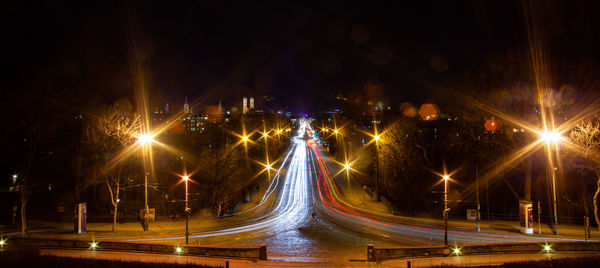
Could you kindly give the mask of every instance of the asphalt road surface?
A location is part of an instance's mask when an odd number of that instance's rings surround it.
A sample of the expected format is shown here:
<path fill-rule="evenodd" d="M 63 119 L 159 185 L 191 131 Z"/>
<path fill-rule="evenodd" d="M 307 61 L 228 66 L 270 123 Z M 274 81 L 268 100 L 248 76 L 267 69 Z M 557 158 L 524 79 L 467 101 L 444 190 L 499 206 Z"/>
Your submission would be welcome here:
<path fill-rule="evenodd" d="M 375 212 L 363 207 L 358 207 L 347 202 L 332 176 L 327 162 L 322 156 L 317 146 L 307 141 L 306 135 L 307 125 L 302 124 L 294 142 L 274 177 L 268 181 L 257 205 L 234 216 L 220 219 L 210 227 L 197 229 L 191 233 L 191 243 L 205 245 L 238 246 L 268 244 L 268 257 L 272 260 L 308 262 L 362 260 L 366 259 L 366 246 L 371 243 L 380 246 L 443 245 L 444 227 L 438 223 L 426 223 L 382 213 Z M 449 229 L 449 244 L 460 244 L 573 240 L 565 238 L 530 236 L 505 231 L 489 230 L 479 232 L 453 227 Z M 173 241 L 183 243 L 183 235 L 169 235 L 160 237 L 147 237 L 139 239 L 121 239 L 129 241 Z M 313 221 L 313 212 L 318 220 Z"/>

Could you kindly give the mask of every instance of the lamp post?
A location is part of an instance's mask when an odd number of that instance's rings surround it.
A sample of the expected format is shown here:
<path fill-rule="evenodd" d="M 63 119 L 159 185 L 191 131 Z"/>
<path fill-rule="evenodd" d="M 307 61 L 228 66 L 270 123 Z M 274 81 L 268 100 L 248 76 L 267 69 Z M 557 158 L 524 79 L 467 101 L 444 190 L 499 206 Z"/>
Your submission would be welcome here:
<path fill-rule="evenodd" d="M 185 207 L 186 225 L 186 229 L 185 234 L 186 240 L 186 244 L 189 244 L 189 223 L 190 213 L 190 209 L 188 205 L 188 184 L 189 176 L 185 175 L 182 177 L 185 183 Z"/>
<path fill-rule="evenodd" d="M 263 135 L 265 147 L 265 151 L 266 163 L 267 172 L 268 180 L 270 180 L 270 169 L 271 167 L 268 152 L 268 133 L 267 133 L 263 121 L 263 131 L 264 131 Z"/>
<path fill-rule="evenodd" d="M 448 182 L 449 178 L 448 174 L 443 176 L 444 182 L 444 208 L 443 215 L 445 223 L 444 240 L 444 244 L 448 246 L 448 210 L 449 212 L 448 205 L 448 194 L 447 196 L 448 190 Z"/>
<path fill-rule="evenodd" d="M 551 154 L 551 145 L 558 146 L 559 142 L 563 139 L 556 129 L 551 130 L 553 131 L 544 130 L 544 132 L 540 133 L 541 141 L 546 142 L 547 166 L 547 173 L 551 173 L 552 187 L 552 194 L 553 214 L 555 230 L 555 235 L 559 235 L 559 228 L 557 214 L 556 184 L 556 175 L 554 165 L 552 160 L 553 158 Z"/>
<path fill-rule="evenodd" d="M 376 184 L 375 188 L 376 200 L 379 201 L 380 201 L 379 185 L 379 156 L 378 142 L 380 138 L 380 136 L 376 134 L 376 135 L 373 136 L 374 142 L 375 140 L 376 154 L 376 177 Z"/>
<path fill-rule="evenodd" d="M 351 164 L 347 162 L 344 165 L 344 170 L 345 168 L 347 178 L 348 190 L 350 193 L 350 184 L 349 173 L 351 168 Z"/>
<path fill-rule="evenodd" d="M 142 226 L 143 224 L 144 231 L 148 231 L 148 220 L 149 222 L 148 215 L 149 210 L 148 203 L 148 180 L 149 174 L 147 166 L 147 159 L 146 159 L 151 152 L 150 147 L 154 140 L 154 136 L 149 134 L 143 134 L 138 137 L 137 142 L 142 146 L 143 152 L 143 160 L 145 176 L 144 177 L 144 213 L 142 221 Z"/>
<path fill-rule="evenodd" d="M 243 180 L 243 191 L 244 199 L 247 203 L 248 199 L 247 186 L 246 188 L 247 180 L 247 176 L 248 154 L 248 150 L 247 146 L 248 136 L 245 135 L 241 137 L 244 144 L 244 159 Z"/>

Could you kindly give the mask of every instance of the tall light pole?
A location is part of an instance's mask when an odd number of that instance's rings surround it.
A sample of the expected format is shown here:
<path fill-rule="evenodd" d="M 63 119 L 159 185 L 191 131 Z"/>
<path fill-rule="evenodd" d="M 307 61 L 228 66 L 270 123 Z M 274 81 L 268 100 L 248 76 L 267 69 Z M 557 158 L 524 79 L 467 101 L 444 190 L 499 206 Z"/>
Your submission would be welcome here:
<path fill-rule="evenodd" d="M 478 173 L 478 166 L 479 165 L 475 164 L 475 168 L 476 184 L 476 207 L 477 205 L 476 214 L 476 228 L 477 232 L 480 232 L 480 207 L 479 192 Z"/>
<path fill-rule="evenodd" d="M 149 147 L 154 140 L 153 141 L 153 136 L 148 134 L 143 134 L 138 137 L 138 143 L 140 143 L 143 148 L 143 153 L 144 157 L 150 152 Z M 145 206 L 146 212 L 148 209 L 147 188 L 149 172 L 147 170 L 147 159 L 144 159 L 145 179 L 144 186 L 145 184 Z"/>
<path fill-rule="evenodd" d="M 247 180 L 247 175 L 248 155 L 248 149 L 247 144 L 248 138 L 249 137 L 244 134 L 244 136 L 242 136 L 242 140 L 244 144 L 244 166 L 243 173 L 244 171 L 243 178 L 243 191 L 244 199 L 247 203 L 248 199 L 247 186 L 246 188 Z"/>
<path fill-rule="evenodd" d="M 551 145 L 558 146 L 558 144 L 563 138 L 557 130 L 553 129 L 552 131 L 544 130 L 544 132 L 540 133 L 541 141 L 546 142 L 547 166 L 548 173 L 551 173 L 552 185 L 552 194 L 553 214 L 555 230 L 555 235 L 559 235 L 559 228 L 557 214 L 556 184 L 556 175 L 554 166 L 553 162 L 552 151 Z"/>
<path fill-rule="evenodd" d="M 144 179 L 144 213 L 142 221 L 144 231 L 148 231 L 148 220 L 149 222 L 148 215 L 149 210 L 148 203 L 148 180 L 149 174 L 147 161 L 150 153 L 151 155 L 151 150 L 150 146 L 154 140 L 154 136 L 149 134 L 143 134 L 138 137 L 137 141 L 142 147 L 143 152 L 143 156 L 144 172 L 145 172 Z"/>
<path fill-rule="evenodd" d="M 378 201 L 380 201 L 379 184 L 379 155 L 378 142 L 380 138 L 380 136 L 376 134 L 376 135 L 373 136 L 374 142 L 375 140 L 376 154 L 376 177 L 376 185 L 375 189 L 376 199 Z"/>
<path fill-rule="evenodd" d="M 267 133 L 263 120 L 263 135 L 264 141 L 265 147 L 264 145 L 265 151 L 266 164 L 268 180 L 270 180 L 270 162 L 268 152 L 268 133 Z"/>
<path fill-rule="evenodd" d="M 189 223 L 190 213 L 190 209 L 188 205 L 188 184 L 189 176 L 185 175 L 182 177 L 185 182 L 185 207 L 186 225 L 186 229 L 185 233 L 186 239 L 186 244 L 189 244 Z"/>
<path fill-rule="evenodd" d="M 448 205 L 448 194 L 447 196 L 448 190 L 448 182 L 449 178 L 448 174 L 443 176 L 444 182 L 444 208 L 443 215 L 445 223 L 444 242 L 445 245 L 448 245 L 448 210 L 449 212 Z"/>
<path fill-rule="evenodd" d="M 344 165 L 344 170 L 345 168 L 347 178 L 348 190 L 350 193 L 350 180 L 349 175 L 351 167 L 351 164 L 347 162 Z"/>

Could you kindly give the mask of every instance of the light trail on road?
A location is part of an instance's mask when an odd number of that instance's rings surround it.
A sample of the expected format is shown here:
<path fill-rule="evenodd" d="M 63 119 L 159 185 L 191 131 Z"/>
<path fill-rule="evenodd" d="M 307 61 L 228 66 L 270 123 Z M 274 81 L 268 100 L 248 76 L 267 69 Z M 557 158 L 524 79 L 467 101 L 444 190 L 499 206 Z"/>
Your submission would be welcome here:
<path fill-rule="evenodd" d="M 306 141 L 302 139 L 304 127 L 301 127 L 299 137 L 295 137 L 293 145 L 277 173 L 277 178 L 272 181 L 260 202 L 259 205 L 264 205 L 267 201 L 275 192 L 279 192 L 279 196 L 276 199 L 276 206 L 265 215 L 257 219 L 241 225 L 213 231 L 194 233 L 190 234 L 190 238 L 200 238 L 218 236 L 257 231 L 266 232 L 270 234 L 275 234 L 294 229 L 308 217 L 308 199 L 309 187 L 308 189 L 309 178 Z M 183 236 L 169 236 L 167 237 L 157 237 L 122 240 L 125 241 L 175 240 L 186 238 Z M 283 182 L 283 184 L 279 190 L 277 185 L 280 183 L 279 174 L 291 153 L 291 158 Z"/>
<path fill-rule="evenodd" d="M 444 226 L 399 220 L 407 218 L 389 214 L 381 213 L 370 211 L 364 208 L 354 206 L 345 201 L 336 184 L 321 154 L 316 146 L 311 146 L 311 153 L 313 161 L 317 161 L 318 167 L 314 167 L 315 171 L 316 185 L 319 198 L 317 206 L 320 211 L 333 218 L 335 222 L 340 223 L 343 227 L 344 223 L 349 223 L 353 226 L 357 225 L 365 229 L 377 230 L 379 235 L 386 233 L 397 234 L 414 238 L 427 238 L 441 240 L 444 233 L 443 227 Z M 451 241 L 471 242 L 499 243 L 509 241 L 513 242 L 550 241 L 584 241 L 580 239 L 574 239 L 554 237 L 532 237 L 520 235 L 485 233 L 481 233 L 455 230 L 447 232 L 451 237 Z M 375 233 L 370 230 L 369 233 Z"/>
<path fill-rule="evenodd" d="M 374 240 L 378 237 L 382 237 L 397 239 L 407 244 L 423 244 L 434 241 L 439 242 L 444 234 L 443 226 L 434 224 L 413 221 L 409 218 L 389 214 L 373 212 L 367 209 L 353 205 L 346 201 L 337 186 L 323 156 L 315 145 L 307 145 L 306 136 L 310 127 L 302 122 L 297 136 L 293 138 L 293 144 L 257 206 L 234 215 L 239 215 L 247 213 L 267 204 L 271 200 L 275 198 L 268 212 L 258 217 L 236 225 L 225 227 L 221 229 L 192 233 L 189 238 L 204 238 L 247 233 L 252 233 L 253 240 L 261 242 L 288 232 L 287 236 L 281 236 L 285 241 L 302 240 L 302 235 L 297 233 L 289 234 L 290 231 L 297 231 L 300 226 L 309 220 L 309 211 L 314 205 L 329 221 L 341 226 L 344 233 L 350 230 L 365 234 Z M 451 241 L 463 243 L 485 243 L 547 241 L 565 240 L 570 241 L 582 241 L 577 239 L 550 237 L 530 237 L 493 231 L 482 233 L 458 230 L 454 227 L 448 233 Z M 183 239 L 183 234 L 174 236 L 141 238 L 137 239 L 129 239 L 124 241 L 172 240 Z M 285 175 L 281 177 L 282 169 L 285 169 Z M 324 222 L 321 226 L 327 226 Z M 301 241 L 305 244 L 310 242 Z"/>

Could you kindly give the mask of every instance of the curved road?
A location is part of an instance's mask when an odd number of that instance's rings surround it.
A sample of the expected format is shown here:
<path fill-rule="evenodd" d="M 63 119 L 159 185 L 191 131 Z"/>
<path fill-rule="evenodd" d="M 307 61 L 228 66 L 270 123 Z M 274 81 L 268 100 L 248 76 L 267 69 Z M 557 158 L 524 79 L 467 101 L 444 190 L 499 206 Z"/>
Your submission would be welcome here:
<path fill-rule="evenodd" d="M 418 222 L 409 219 L 386 214 L 372 212 L 360 207 L 353 206 L 344 200 L 321 153 L 314 144 L 307 145 L 305 135 L 308 125 L 301 123 L 300 129 L 279 170 L 268 185 L 264 195 L 256 207 L 232 217 L 224 219 L 211 229 L 192 233 L 190 237 L 194 243 L 206 245 L 247 245 L 268 244 L 268 255 L 271 260 L 305 261 L 366 259 L 366 245 L 372 243 L 378 246 L 386 246 L 442 244 L 444 233 L 443 226 Z M 453 228 L 449 233 L 449 243 L 479 243 L 522 242 L 559 240 L 572 240 L 570 239 L 545 237 L 533 237 L 501 231 L 494 231 L 477 233 Z M 137 239 L 126 239 L 130 241 L 153 240 L 183 240 L 183 235 Z M 322 219 L 318 222 L 312 222 L 311 213 L 315 213 Z"/>

